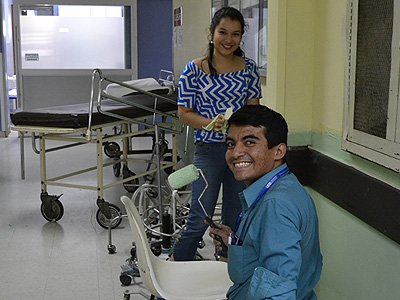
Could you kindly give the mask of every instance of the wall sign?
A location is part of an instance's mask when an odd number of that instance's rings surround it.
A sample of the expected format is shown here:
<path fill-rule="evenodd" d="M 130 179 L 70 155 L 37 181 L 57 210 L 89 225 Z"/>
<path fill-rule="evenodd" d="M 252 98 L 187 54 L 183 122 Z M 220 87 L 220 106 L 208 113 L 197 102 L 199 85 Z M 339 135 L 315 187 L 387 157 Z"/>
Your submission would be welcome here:
<path fill-rule="evenodd" d="M 25 56 L 25 61 L 39 61 L 39 54 L 37 53 L 26 53 Z"/>

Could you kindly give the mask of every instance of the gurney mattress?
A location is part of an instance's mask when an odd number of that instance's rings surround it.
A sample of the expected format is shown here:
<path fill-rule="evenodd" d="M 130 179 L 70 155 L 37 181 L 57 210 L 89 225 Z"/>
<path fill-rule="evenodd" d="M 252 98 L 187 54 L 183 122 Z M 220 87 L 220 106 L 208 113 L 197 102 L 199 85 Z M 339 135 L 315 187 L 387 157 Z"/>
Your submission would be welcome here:
<path fill-rule="evenodd" d="M 15 126 L 36 126 L 45 127 L 68 128 L 83 128 L 88 126 L 89 112 L 89 103 L 58 106 L 36 109 L 29 111 L 13 112 L 10 117 L 12 122 Z M 130 105 L 128 105 L 110 100 L 106 99 L 101 101 L 101 110 L 111 112 L 115 114 L 130 118 L 135 118 L 144 117 L 153 113 Z M 126 96 L 124 100 L 163 112 L 171 112 L 177 110 L 177 105 L 160 99 L 156 102 L 158 106 L 154 107 L 154 98 L 143 94 L 135 94 Z M 100 125 L 113 122 L 119 120 L 101 113 L 94 107 L 92 117 L 92 126 Z M 176 101 L 176 95 L 162 95 L 164 96 Z"/>

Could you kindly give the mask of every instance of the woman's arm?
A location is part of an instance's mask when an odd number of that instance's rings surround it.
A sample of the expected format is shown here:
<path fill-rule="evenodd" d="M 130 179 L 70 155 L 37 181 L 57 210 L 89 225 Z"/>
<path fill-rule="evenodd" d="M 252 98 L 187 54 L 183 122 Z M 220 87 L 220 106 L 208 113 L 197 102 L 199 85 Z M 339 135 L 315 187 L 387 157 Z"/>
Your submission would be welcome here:
<path fill-rule="evenodd" d="M 198 129 L 203 127 L 207 125 L 211 120 L 206 118 L 195 112 L 194 113 L 194 109 L 182 106 L 178 106 L 178 114 L 179 118 L 182 123 Z"/>
<path fill-rule="evenodd" d="M 178 106 L 178 115 L 181 122 L 194 128 L 199 129 L 208 125 L 212 120 L 213 119 L 206 118 L 195 112 L 192 108 L 188 108 L 183 106 Z M 213 130 L 218 131 L 220 131 L 224 122 L 224 118 L 221 116 L 222 117 L 218 119 L 214 125 Z"/>

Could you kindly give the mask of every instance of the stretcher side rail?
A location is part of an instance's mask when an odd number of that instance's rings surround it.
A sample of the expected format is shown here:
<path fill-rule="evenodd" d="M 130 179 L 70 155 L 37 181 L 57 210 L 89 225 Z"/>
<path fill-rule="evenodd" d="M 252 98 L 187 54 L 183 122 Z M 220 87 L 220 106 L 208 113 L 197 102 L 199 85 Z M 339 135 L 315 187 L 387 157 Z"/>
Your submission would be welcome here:
<path fill-rule="evenodd" d="M 89 114 L 87 132 L 87 137 L 90 138 L 92 124 L 93 108 L 96 98 L 97 110 L 98 112 L 112 117 L 121 119 L 141 125 L 154 127 L 155 119 L 156 115 L 168 117 L 178 121 L 178 117 L 172 113 L 168 113 L 158 110 L 157 109 L 157 105 L 158 99 L 173 104 L 177 104 L 176 100 L 139 88 L 111 78 L 105 77 L 100 69 L 94 69 L 92 73 L 91 93 L 91 97 L 89 105 Z M 115 101 L 121 103 L 141 109 L 145 111 L 153 113 L 153 124 L 142 122 L 103 110 L 101 105 L 103 99 L 110 99 Z M 114 83 L 129 89 L 133 92 L 144 94 L 154 98 L 154 107 L 151 108 L 120 97 L 115 97 L 104 91 L 102 87 L 104 82 Z M 161 129 L 173 133 L 181 133 L 183 130 L 174 130 L 163 126 Z M 97 98 L 95 92 L 97 90 Z"/>
<path fill-rule="evenodd" d="M 96 69 L 93 73 L 93 78 L 99 75 L 97 95 L 98 93 L 97 104 L 97 109 L 100 113 L 129 122 L 141 124 L 147 127 L 154 128 L 155 136 L 156 153 L 157 185 L 157 197 L 159 208 L 158 210 L 160 215 L 159 219 L 160 221 L 159 228 L 166 228 L 163 218 L 161 216 L 168 205 L 166 206 L 164 202 L 162 190 L 161 173 L 162 169 L 160 147 L 160 134 L 167 132 L 175 134 L 178 133 L 182 133 L 183 126 L 176 130 L 173 126 L 177 126 L 178 122 L 178 117 L 175 115 L 167 112 L 163 112 L 156 108 L 160 101 L 164 101 L 176 104 L 176 102 L 167 97 L 146 91 L 142 89 L 125 84 L 114 80 L 110 80 L 103 77 L 100 70 Z M 136 92 L 148 95 L 154 98 L 154 106 L 152 107 L 145 106 L 130 100 L 119 97 L 115 97 L 104 92 L 101 88 L 103 81 L 108 81 L 119 84 L 124 87 Z M 102 101 L 104 98 L 113 100 L 120 103 L 138 108 L 153 114 L 152 122 L 150 123 L 137 120 L 108 111 L 104 111 L 102 108 Z M 171 128 L 157 124 L 156 116 L 169 117 L 173 120 Z M 171 234 L 160 232 L 164 238 L 170 238 Z M 173 160 L 176 164 L 176 151 Z M 93 101 L 91 101 L 91 105 L 93 105 Z"/>

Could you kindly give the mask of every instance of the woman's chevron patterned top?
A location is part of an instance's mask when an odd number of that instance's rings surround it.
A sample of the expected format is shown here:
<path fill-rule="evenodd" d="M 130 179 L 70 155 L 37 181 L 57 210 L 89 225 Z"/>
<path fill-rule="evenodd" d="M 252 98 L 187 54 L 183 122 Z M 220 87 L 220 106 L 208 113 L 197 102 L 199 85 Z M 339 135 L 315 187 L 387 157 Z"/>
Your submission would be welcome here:
<path fill-rule="evenodd" d="M 254 61 L 245 57 L 246 68 L 238 71 L 216 75 L 212 75 L 204 72 L 192 61 L 188 62 L 181 75 L 178 86 L 178 105 L 194 109 L 194 111 L 207 118 L 213 119 L 219 114 L 224 114 L 229 107 L 233 107 L 233 112 L 244 106 L 249 99 L 261 98 L 260 76 Z M 207 131 L 199 129 L 194 130 L 195 140 L 209 143 L 216 142 L 223 142 L 226 138 L 221 132 Z"/>

